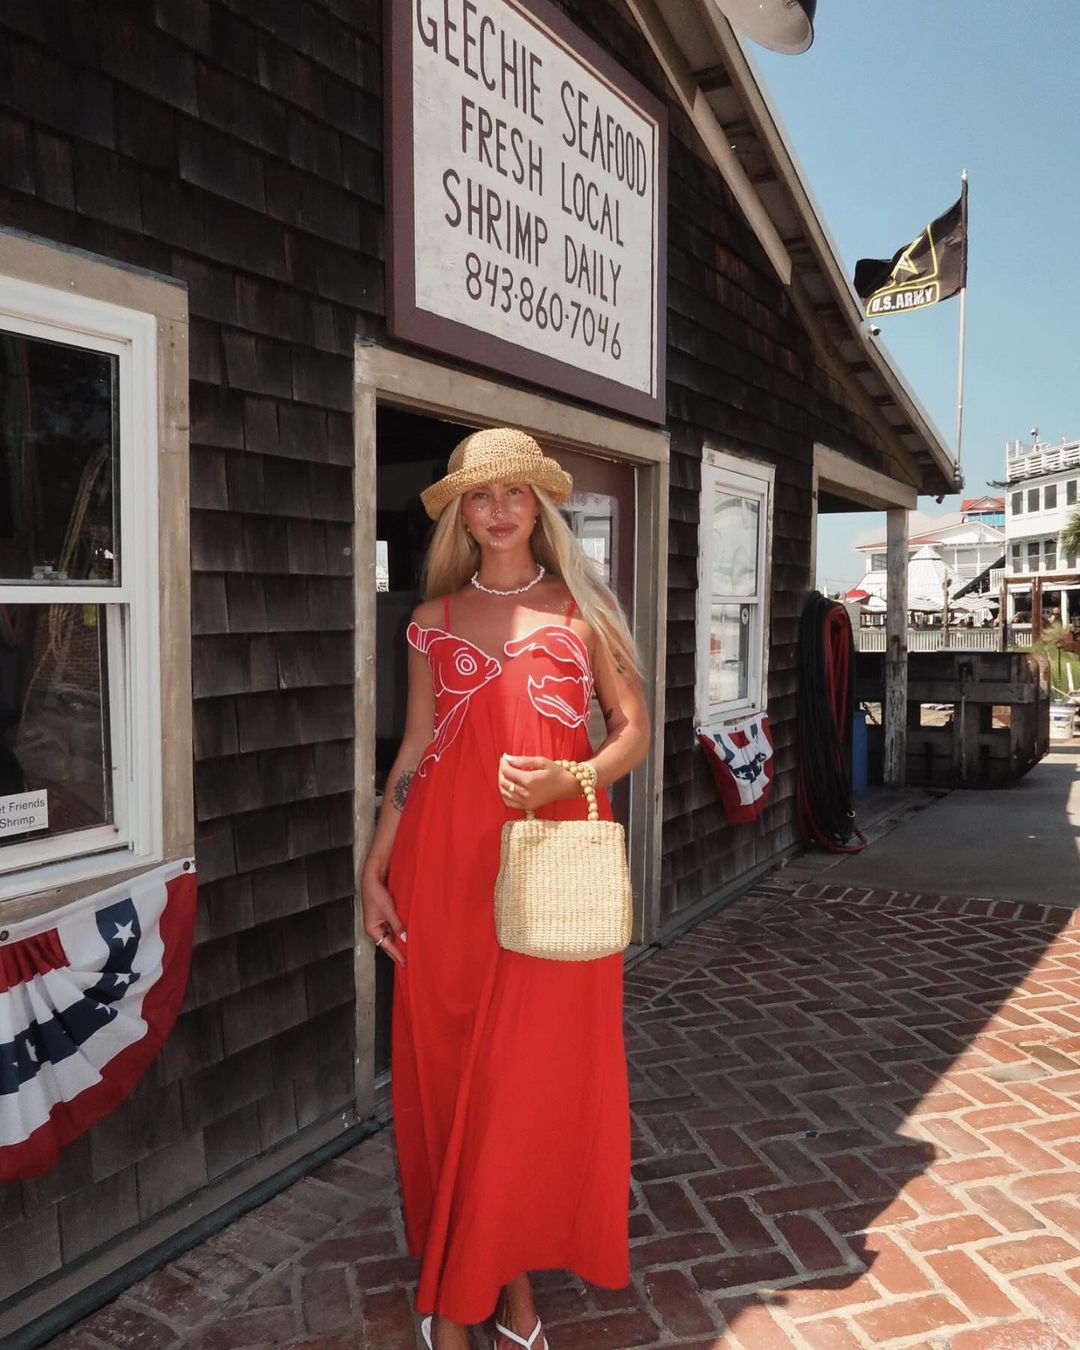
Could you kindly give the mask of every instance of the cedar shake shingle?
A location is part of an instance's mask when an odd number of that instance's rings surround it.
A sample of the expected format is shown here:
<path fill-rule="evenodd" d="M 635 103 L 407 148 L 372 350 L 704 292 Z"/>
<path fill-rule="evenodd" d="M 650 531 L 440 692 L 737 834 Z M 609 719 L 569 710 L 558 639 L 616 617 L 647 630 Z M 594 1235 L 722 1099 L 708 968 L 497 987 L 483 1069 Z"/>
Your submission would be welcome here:
<path fill-rule="evenodd" d="M 272 1091 L 274 1080 L 272 1069 L 272 1042 L 263 1041 L 237 1053 L 222 1058 L 214 1065 L 186 1076 L 181 1085 L 184 1123 L 189 1131 L 198 1132 L 207 1123 L 219 1119 L 242 1106 L 257 1101 Z"/>
<path fill-rule="evenodd" d="M 99 9 L 99 35 L 98 42 L 103 70 L 120 81 L 144 92 L 159 102 L 183 111 L 193 118 L 198 115 L 194 56 L 188 49 L 153 26 L 103 4 Z"/>
<path fill-rule="evenodd" d="M 8 49 L 4 59 L 10 71 L 5 102 L 14 111 L 24 113 L 34 120 L 80 140 L 111 148 L 115 143 L 113 82 L 85 66 L 85 54 L 76 66 L 56 58 L 52 53 L 29 43 L 20 43 L 16 52 L 8 43 L 0 44 Z"/>
<path fill-rule="evenodd" d="M 172 108 L 124 84 L 118 84 L 116 88 L 116 148 L 124 156 L 146 168 L 156 169 L 165 174 L 174 174 L 176 169 L 176 143 L 175 120 L 177 115 Z"/>
<path fill-rule="evenodd" d="M 304 1024 L 307 1018 L 307 1002 L 303 971 L 294 971 L 241 991 L 223 1000 L 221 1010 L 226 1054 L 231 1054 L 267 1040 L 275 1033 L 287 1028 Z M 335 958 L 323 964 L 330 966 Z"/>
<path fill-rule="evenodd" d="M 234 633 L 265 632 L 279 626 L 270 622 L 266 596 L 268 588 L 274 584 L 275 579 L 240 573 L 232 573 L 222 578 L 226 609 L 226 630 Z"/>
<path fill-rule="evenodd" d="M 221 1029 L 220 1003 L 214 1002 L 201 1007 L 187 1006 L 181 1013 L 161 1052 L 158 1062 L 162 1084 L 180 1081 L 198 1070 L 217 1064 L 223 1056 L 223 1043 Z M 209 936 L 219 936 L 216 932 Z"/>
<path fill-rule="evenodd" d="M 28 192 L 33 190 L 34 178 L 30 128 L 24 120 L 0 112 L 0 184 L 17 192 Z"/>
<path fill-rule="evenodd" d="M 136 1167 L 133 1163 L 59 1202 L 59 1226 L 62 1254 L 65 1264 L 95 1249 L 103 1242 L 137 1225 L 139 1217 Z"/>
<path fill-rule="evenodd" d="M 207 449 L 244 449 L 244 442 L 242 396 L 222 387 L 199 383 L 192 386 L 191 427 L 192 443 Z M 224 458 L 218 460 L 223 475 L 225 462 Z M 223 479 L 221 487 L 215 486 L 215 491 L 225 492 Z M 205 501 L 199 504 L 212 505 Z"/>
<path fill-rule="evenodd" d="M 0 1264 L 0 1300 L 13 1296 L 27 1286 L 60 1268 L 61 1256 L 58 1208 L 50 1205 L 33 1213 L 2 1230 L 4 1249 L 4 1259 Z"/>
<path fill-rule="evenodd" d="M 82 214 L 97 220 L 102 220 L 136 234 L 142 230 L 142 209 L 139 174 L 134 164 L 102 147 L 75 141 L 73 151 L 76 209 Z"/>
<path fill-rule="evenodd" d="M 230 1170 L 259 1152 L 262 1147 L 262 1141 L 259 1107 L 258 1103 L 251 1103 L 224 1117 L 208 1124 L 203 1131 L 206 1168 L 208 1176 L 212 1179 Z"/>
<path fill-rule="evenodd" d="M 212 127 L 272 156 L 282 156 L 287 152 L 289 111 L 281 100 L 254 88 L 250 82 L 205 61 L 196 61 L 196 86 L 200 118 Z M 233 191 L 223 195 L 234 196 Z"/>
<path fill-rule="evenodd" d="M 96 1182 L 116 1173 L 138 1160 L 173 1144 L 184 1137 L 185 1124 L 182 1118 L 180 1084 L 158 1085 L 145 1076 L 128 1099 L 99 1123 L 89 1135 L 89 1153 L 92 1179 Z"/>
<path fill-rule="evenodd" d="M 169 1147 L 141 1160 L 136 1167 L 140 1218 L 147 1218 L 205 1186 L 208 1180 L 202 1135 L 196 1132 L 181 1139 Z"/>

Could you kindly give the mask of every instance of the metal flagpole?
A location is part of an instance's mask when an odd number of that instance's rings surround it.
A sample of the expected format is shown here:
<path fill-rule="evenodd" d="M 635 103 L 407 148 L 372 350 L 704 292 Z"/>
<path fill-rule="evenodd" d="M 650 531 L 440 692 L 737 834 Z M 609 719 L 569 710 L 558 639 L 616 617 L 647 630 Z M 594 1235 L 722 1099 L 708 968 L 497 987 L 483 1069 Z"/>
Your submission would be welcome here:
<path fill-rule="evenodd" d="M 962 441 L 966 322 L 967 243 L 968 181 L 968 172 L 966 168 L 962 171 L 962 208 L 961 213 L 963 249 L 963 284 L 960 290 L 960 300 L 956 433 L 956 460 L 958 466 L 961 458 Z"/>

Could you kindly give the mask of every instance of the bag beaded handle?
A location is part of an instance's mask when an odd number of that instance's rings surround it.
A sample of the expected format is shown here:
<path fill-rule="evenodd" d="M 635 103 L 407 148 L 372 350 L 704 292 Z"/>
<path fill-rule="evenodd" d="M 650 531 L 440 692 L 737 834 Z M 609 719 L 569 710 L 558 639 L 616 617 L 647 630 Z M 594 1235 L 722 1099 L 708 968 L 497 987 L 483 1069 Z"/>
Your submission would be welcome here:
<path fill-rule="evenodd" d="M 599 821 L 599 812 L 596 796 L 597 774 L 595 766 L 581 762 L 560 759 L 553 762 L 574 776 L 587 802 L 587 820 L 592 821 Z M 526 810 L 526 819 L 535 819 L 535 813 L 531 810 Z"/>

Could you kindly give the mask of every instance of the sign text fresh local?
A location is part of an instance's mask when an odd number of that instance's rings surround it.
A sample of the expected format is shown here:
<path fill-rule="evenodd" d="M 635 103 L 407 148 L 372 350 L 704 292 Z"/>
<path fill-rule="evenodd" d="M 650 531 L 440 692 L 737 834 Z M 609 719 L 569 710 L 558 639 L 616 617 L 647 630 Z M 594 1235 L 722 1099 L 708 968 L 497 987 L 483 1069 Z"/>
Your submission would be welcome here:
<path fill-rule="evenodd" d="M 663 298 L 666 123 L 662 106 L 544 0 L 399 0 L 394 11 L 390 146 L 392 202 L 392 330 L 402 337 L 642 416 L 663 420 Z"/>

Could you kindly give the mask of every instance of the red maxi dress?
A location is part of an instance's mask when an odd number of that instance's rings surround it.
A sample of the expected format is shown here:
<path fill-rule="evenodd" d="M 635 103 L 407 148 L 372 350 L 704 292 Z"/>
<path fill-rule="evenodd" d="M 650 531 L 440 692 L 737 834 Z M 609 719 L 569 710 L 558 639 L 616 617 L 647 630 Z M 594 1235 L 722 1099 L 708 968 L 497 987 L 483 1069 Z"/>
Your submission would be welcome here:
<path fill-rule="evenodd" d="M 449 600 L 444 602 L 445 628 L 409 626 L 407 640 L 429 660 L 435 691 L 435 734 L 417 769 L 398 828 L 388 885 L 405 928 L 405 967 L 396 971 L 392 1032 L 393 1105 L 407 1238 L 411 1254 L 423 1257 L 416 1308 L 471 1324 L 490 1316 L 502 1285 L 529 1269 L 568 1268 L 594 1284 L 618 1289 L 629 1282 L 627 1227 L 630 1160 L 628 1089 L 622 1030 L 622 957 L 576 963 L 542 960 L 504 951 L 496 943 L 493 909 L 501 826 L 521 814 L 504 806 L 497 788 L 498 759 L 505 753 L 583 760 L 592 754 L 586 728 L 593 682 L 587 649 L 566 618 L 508 643 L 499 660 L 450 632 Z M 544 819 L 585 818 L 585 799 L 559 800 L 536 813 Z M 601 816 L 611 818 L 610 804 L 600 793 Z"/>

